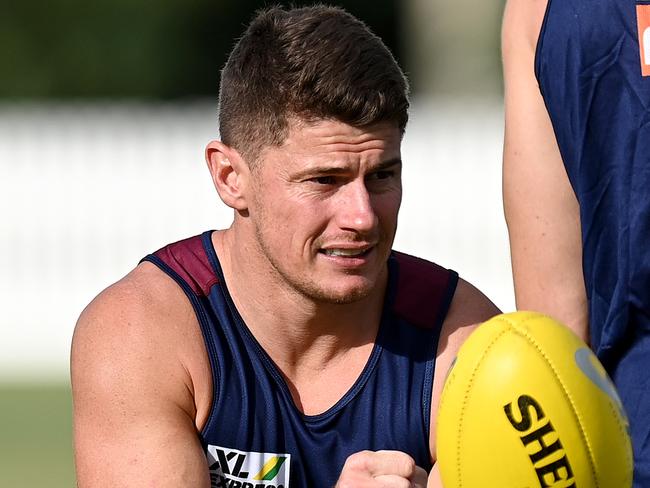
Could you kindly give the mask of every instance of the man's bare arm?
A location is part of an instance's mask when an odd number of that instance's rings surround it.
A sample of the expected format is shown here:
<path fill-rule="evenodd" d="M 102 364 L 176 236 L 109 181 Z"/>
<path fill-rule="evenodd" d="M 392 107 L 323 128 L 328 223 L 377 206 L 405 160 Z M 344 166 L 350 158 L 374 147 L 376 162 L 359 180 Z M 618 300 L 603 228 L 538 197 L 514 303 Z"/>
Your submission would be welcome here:
<path fill-rule="evenodd" d="M 575 195 L 570 185 L 559 151 L 550 120 L 543 101 L 534 72 L 534 60 L 536 45 L 546 6 L 546 0 L 508 0 L 503 21 L 502 42 L 505 88 L 505 112 L 506 116 L 503 171 L 504 207 L 509 232 L 517 309 L 532 310 L 548 314 L 565 323 L 586 341 L 588 334 L 586 297 L 582 267 L 582 255 L 579 210 Z"/>
<path fill-rule="evenodd" d="M 461 346 L 473 331 L 483 322 L 500 313 L 499 309 L 479 290 L 471 284 L 460 278 L 446 318 L 441 330 L 434 373 L 431 413 L 431 426 L 429 442 L 433 461 L 437 461 L 436 429 L 437 415 L 443 388 L 449 370 Z M 430 472 L 427 485 L 428 488 L 442 488 L 439 470 L 436 462 Z"/>
<path fill-rule="evenodd" d="M 191 370 L 184 362 L 184 346 L 190 338 L 183 328 L 191 316 L 188 306 L 165 291 L 158 289 L 163 300 L 144 290 L 154 272 L 141 266 L 120 282 L 102 293 L 82 313 L 74 333 L 71 363 L 74 407 L 74 440 L 78 484 L 81 488 L 104 487 L 209 487 L 207 462 L 197 435 L 195 399 Z"/>

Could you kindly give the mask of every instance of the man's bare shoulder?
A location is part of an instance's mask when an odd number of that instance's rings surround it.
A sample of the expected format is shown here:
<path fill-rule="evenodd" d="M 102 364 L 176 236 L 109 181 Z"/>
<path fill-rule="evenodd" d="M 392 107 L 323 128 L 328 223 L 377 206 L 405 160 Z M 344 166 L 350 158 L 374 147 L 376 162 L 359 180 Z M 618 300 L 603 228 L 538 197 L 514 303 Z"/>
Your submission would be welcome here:
<path fill-rule="evenodd" d="M 121 343 L 128 339 L 138 342 L 144 341 L 142 347 L 167 331 L 166 325 L 184 318 L 188 319 L 191 306 L 180 288 L 154 265 L 146 262 L 141 264 L 124 277 L 101 292 L 82 312 L 75 329 L 73 344 L 86 340 L 103 339 L 94 345 L 99 348 L 107 346 L 115 340 Z"/>
<path fill-rule="evenodd" d="M 174 388 L 174 378 L 181 384 L 191 384 L 187 365 L 200 337 L 196 320 L 191 304 L 182 291 L 174 282 L 155 266 L 145 261 L 123 278 L 100 293 L 83 311 L 76 325 L 72 345 L 71 364 L 73 387 L 93 384 L 94 390 L 100 386 L 108 391 L 121 391 L 126 394 L 131 389 L 133 394 L 142 393 L 145 386 L 159 384 L 162 389 Z M 195 403 L 188 397 L 181 401 L 188 406 Z"/>
<path fill-rule="evenodd" d="M 456 346 L 456 350 L 460 345 L 471 332 L 475 326 L 500 313 L 499 309 L 488 297 L 472 284 L 460 278 L 446 319 L 443 325 L 442 338 L 461 342 Z"/>
<path fill-rule="evenodd" d="M 516 43 L 522 48 L 534 52 L 539 35 L 542 23 L 547 7 L 547 0 L 507 0 L 504 12 L 502 37 L 505 44 Z"/>
<path fill-rule="evenodd" d="M 197 433 L 209 402 L 209 368 L 200 351 L 204 351 L 192 307 L 180 288 L 152 264 L 143 263 L 125 277 L 99 294 L 81 314 L 74 333 L 71 358 L 71 371 L 73 392 L 75 457 L 79 486 L 208 486 L 208 472 Z"/>
<path fill-rule="evenodd" d="M 438 364 L 445 371 L 455 356 L 457 351 L 465 340 L 479 324 L 500 313 L 498 307 L 484 294 L 469 282 L 460 278 L 446 318 L 443 324 L 438 345 Z"/>
<path fill-rule="evenodd" d="M 118 281 L 105 289 L 94 298 L 81 314 L 80 320 L 84 322 L 91 318 L 107 314 L 112 316 L 116 313 L 139 313 L 150 314 L 158 312 L 161 308 L 172 309 L 184 306 L 182 290 L 164 273 L 154 264 L 147 262 L 143 262 Z M 161 312 L 169 312 L 169 310 L 164 310 Z"/>

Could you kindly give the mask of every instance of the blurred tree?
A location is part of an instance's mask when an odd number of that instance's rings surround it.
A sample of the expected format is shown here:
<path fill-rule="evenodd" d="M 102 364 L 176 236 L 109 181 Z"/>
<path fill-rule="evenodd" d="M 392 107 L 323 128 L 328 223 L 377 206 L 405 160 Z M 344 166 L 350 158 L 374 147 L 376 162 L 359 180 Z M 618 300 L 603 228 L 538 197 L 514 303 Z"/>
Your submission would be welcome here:
<path fill-rule="evenodd" d="M 35 5 L 31 2 L 6 2 L 0 16 L 0 57 L 3 61 L 0 71 L 0 99 L 133 97 L 160 99 L 211 96 L 216 95 L 220 69 L 232 45 L 250 19 L 254 11 L 268 4 L 289 4 L 282 1 L 240 0 L 221 1 L 199 0 L 99 0 L 92 2 L 77 0 L 61 0 Z M 364 20 L 383 39 L 400 60 L 403 50 L 398 33 L 400 14 L 398 0 L 341 0 L 328 3 L 340 5 Z M 293 5 L 311 5 L 312 1 L 292 1 Z"/>
<path fill-rule="evenodd" d="M 500 35 L 500 23 L 505 0 L 489 0 L 478 2 L 474 0 L 407 0 L 403 2 L 402 31 L 406 37 L 405 44 L 406 64 L 409 68 L 414 90 L 420 93 L 450 96 L 475 95 L 485 96 L 501 93 Z"/>

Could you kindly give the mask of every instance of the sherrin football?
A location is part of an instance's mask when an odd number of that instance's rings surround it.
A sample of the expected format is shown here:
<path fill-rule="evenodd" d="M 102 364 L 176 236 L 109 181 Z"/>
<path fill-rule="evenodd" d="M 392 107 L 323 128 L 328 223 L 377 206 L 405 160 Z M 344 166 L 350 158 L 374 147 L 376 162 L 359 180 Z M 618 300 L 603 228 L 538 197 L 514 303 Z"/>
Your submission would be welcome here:
<path fill-rule="evenodd" d="M 625 488 L 631 486 L 633 461 L 626 417 L 616 390 L 595 355 L 571 330 L 547 316 L 530 312 L 516 312 L 496 316 L 478 327 L 463 344 L 448 374 L 440 401 L 437 423 L 437 449 L 438 461 L 444 488 L 529 488 L 542 487 L 565 488 Z"/>

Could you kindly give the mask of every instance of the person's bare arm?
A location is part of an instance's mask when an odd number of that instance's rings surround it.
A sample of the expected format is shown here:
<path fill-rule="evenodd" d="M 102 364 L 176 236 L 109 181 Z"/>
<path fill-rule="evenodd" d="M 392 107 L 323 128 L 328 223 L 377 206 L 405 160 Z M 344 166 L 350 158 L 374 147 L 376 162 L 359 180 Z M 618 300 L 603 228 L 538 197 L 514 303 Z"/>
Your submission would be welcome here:
<path fill-rule="evenodd" d="M 441 330 L 434 373 L 431 413 L 431 425 L 429 443 L 433 462 L 437 461 L 436 430 L 437 413 L 444 384 L 450 367 L 463 343 L 476 328 L 483 322 L 500 313 L 499 308 L 495 305 L 479 290 L 471 284 L 460 278 L 448 313 Z M 438 465 L 434 464 L 428 479 L 427 488 L 442 488 Z"/>
<path fill-rule="evenodd" d="M 439 471 L 439 468 L 436 462 L 429 474 L 427 482 L 427 488 L 443 488 L 442 482 Z"/>
<path fill-rule="evenodd" d="M 209 487 L 209 476 L 206 458 L 197 435 L 195 398 L 191 366 L 183 360 L 185 345 L 192 340 L 183 325 L 191 322 L 191 306 L 157 286 L 152 292 L 145 291 L 157 271 L 148 270 L 147 263 L 101 294 L 83 312 L 76 327 L 72 347 L 71 368 L 73 392 L 75 458 L 79 488 L 110 487 Z"/>
<path fill-rule="evenodd" d="M 586 297 L 582 267 L 582 255 L 579 210 L 575 195 L 570 185 L 559 151 L 550 120 L 542 98 L 534 72 L 534 60 L 536 45 L 546 6 L 546 0 L 509 0 L 505 10 L 502 33 L 502 47 L 505 87 L 505 135 L 503 165 L 504 208 L 509 233 L 516 302 L 518 310 L 532 310 L 548 314 L 566 324 L 586 341 L 588 335 Z"/>

